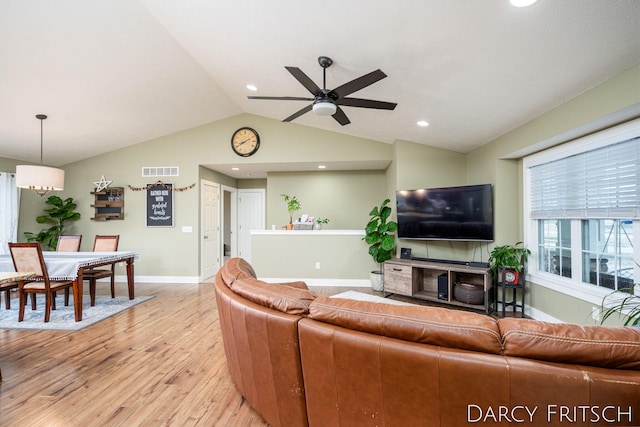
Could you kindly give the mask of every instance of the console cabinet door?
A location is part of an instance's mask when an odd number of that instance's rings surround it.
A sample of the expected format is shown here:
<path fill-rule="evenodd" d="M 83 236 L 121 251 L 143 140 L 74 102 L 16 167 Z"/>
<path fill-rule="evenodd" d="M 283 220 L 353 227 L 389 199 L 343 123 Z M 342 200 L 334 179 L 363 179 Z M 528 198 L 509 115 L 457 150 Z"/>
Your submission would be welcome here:
<path fill-rule="evenodd" d="M 384 265 L 384 291 L 408 296 L 412 295 L 412 266 L 408 265 L 398 264 L 387 261 Z"/>

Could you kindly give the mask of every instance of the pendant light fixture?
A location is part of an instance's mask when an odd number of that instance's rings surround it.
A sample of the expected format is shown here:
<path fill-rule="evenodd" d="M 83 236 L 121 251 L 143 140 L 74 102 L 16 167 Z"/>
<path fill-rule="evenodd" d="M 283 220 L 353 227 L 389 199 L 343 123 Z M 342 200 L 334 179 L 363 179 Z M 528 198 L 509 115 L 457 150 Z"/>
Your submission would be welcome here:
<path fill-rule="evenodd" d="M 60 191 L 64 189 L 64 170 L 56 168 L 48 167 L 43 165 L 43 121 L 48 117 L 42 113 L 34 116 L 41 121 L 41 136 L 40 165 L 20 165 L 16 166 L 16 183 L 17 187 L 31 190 L 42 197 L 52 191 Z"/>

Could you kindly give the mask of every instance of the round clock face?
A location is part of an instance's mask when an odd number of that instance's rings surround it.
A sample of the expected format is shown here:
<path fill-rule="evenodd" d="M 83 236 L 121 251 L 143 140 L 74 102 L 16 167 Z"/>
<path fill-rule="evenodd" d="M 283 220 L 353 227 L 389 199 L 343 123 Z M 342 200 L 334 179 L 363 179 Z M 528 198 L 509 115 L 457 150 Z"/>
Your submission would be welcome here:
<path fill-rule="evenodd" d="M 506 271 L 505 274 L 505 282 L 509 284 L 512 284 L 517 282 L 518 281 L 518 277 L 516 272 L 512 271 Z"/>
<path fill-rule="evenodd" d="M 231 143 L 232 148 L 236 154 L 246 157 L 254 154 L 258 150 L 260 143 L 259 135 L 255 130 L 247 127 L 244 127 L 237 130 L 232 136 Z"/>

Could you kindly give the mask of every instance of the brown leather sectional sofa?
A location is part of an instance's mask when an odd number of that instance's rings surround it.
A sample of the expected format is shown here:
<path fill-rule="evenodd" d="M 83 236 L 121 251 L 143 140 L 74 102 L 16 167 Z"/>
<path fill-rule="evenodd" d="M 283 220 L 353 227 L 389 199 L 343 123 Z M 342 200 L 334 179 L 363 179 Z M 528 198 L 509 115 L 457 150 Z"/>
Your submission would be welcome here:
<path fill-rule="evenodd" d="M 252 407 L 272 426 L 467 426 L 471 425 L 584 426 L 598 425 L 619 426 L 640 425 L 640 329 L 631 328 L 569 325 L 510 318 L 497 320 L 481 314 L 431 307 L 403 306 L 316 296 L 301 282 L 271 284 L 259 281 L 250 265 L 241 259 L 235 258 L 226 263 L 218 273 L 215 284 L 220 324 L 229 371 L 238 390 Z"/>

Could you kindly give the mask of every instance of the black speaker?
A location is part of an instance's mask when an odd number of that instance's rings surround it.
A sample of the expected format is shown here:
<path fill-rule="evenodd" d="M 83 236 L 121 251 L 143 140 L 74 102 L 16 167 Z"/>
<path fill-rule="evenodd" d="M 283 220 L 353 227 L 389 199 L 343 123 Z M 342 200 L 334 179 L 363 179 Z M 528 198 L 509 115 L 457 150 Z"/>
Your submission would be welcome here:
<path fill-rule="evenodd" d="M 449 301 L 448 300 L 449 297 L 448 292 L 448 273 L 444 273 L 438 276 L 438 299 L 445 300 Z"/>
<path fill-rule="evenodd" d="M 401 258 L 404 259 L 411 259 L 411 248 L 401 248 Z"/>

